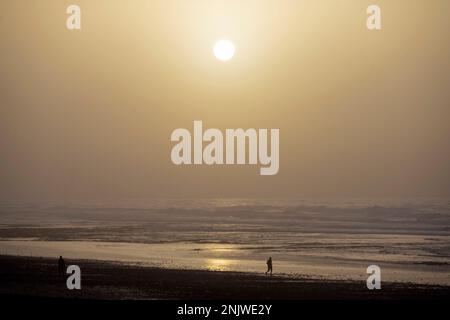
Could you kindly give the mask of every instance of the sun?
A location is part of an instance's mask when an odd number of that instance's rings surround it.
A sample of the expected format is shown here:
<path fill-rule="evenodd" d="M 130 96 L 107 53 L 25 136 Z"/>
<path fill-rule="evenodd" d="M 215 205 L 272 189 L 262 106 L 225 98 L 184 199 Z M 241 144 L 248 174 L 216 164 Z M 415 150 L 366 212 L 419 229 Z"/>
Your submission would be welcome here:
<path fill-rule="evenodd" d="M 234 57 L 235 51 L 235 47 L 233 43 L 229 40 L 227 40 L 223 39 L 216 42 L 213 49 L 214 54 L 217 59 L 224 62 L 229 60 Z"/>

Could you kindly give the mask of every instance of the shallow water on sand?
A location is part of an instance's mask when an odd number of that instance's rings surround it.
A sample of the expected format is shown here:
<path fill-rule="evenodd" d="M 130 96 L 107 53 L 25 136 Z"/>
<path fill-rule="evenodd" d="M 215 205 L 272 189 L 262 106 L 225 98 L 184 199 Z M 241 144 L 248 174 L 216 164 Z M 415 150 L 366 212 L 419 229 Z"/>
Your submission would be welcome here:
<path fill-rule="evenodd" d="M 255 272 L 265 272 L 265 260 L 272 255 L 274 262 L 274 272 L 316 278 L 351 279 L 363 280 L 367 278 L 366 269 L 371 263 L 381 266 L 383 280 L 450 285 L 450 206 L 447 200 L 395 201 L 380 200 L 336 201 L 265 200 L 171 200 L 133 201 L 118 203 L 39 203 L 28 204 L 6 203 L 1 204 L 0 228 L 0 254 L 26 255 L 55 257 L 61 255 L 67 258 L 108 260 L 169 268 L 184 268 Z"/>

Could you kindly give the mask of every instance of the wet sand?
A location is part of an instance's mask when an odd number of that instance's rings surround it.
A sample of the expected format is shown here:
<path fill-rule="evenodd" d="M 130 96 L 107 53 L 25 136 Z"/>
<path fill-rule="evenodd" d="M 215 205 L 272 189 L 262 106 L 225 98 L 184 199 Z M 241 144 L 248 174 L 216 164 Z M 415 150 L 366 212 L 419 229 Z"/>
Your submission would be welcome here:
<path fill-rule="evenodd" d="M 371 291 L 366 288 L 365 282 L 357 281 L 318 280 L 277 276 L 268 276 L 248 273 L 193 270 L 168 269 L 122 264 L 115 262 L 84 260 L 69 260 L 65 263 L 79 265 L 82 272 L 82 289 L 69 291 L 66 287 L 66 277 L 58 275 L 56 259 L 30 257 L 0 256 L 0 295 L 7 296 L 101 299 L 229 299 L 237 300 L 250 299 L 296 300 L 301 299 L 441 299 L 450 297 L 450 286 L 438 286 L 383 282 L 381 290 Z"/>

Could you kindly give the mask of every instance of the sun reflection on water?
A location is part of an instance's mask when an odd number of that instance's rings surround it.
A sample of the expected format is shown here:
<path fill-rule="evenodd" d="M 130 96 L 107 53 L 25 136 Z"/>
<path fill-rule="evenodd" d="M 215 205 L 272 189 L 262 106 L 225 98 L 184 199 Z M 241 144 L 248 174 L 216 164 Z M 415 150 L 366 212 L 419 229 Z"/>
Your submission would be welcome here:
<path fill-rule="evenodd" d="M 215 271 L 225 271 L 229 269 L 231 262 L 230 260 L 224 259 L 207 259 L 206 262 L 206 267 L 208 270 Z"/>

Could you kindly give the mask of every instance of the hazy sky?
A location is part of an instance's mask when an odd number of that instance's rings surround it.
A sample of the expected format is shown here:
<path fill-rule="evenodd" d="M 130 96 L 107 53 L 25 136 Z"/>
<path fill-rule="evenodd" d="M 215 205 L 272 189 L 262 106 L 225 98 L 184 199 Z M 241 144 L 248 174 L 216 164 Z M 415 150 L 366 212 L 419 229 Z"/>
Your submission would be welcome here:
<path fill-rule="evenodd" d="M 0 5 L 0 199 L 112 199 L 158 197 L 409 197 L 450 196 L 450 0 L 353 0 L 255 1 L 176 0 L 82 0 L 61 1 L 45 0 L 1 0 Z M 259 176 L 259 166 L 174 166 L 170 159 L 170 133 L 177 128 L 192 128 L 193 120 L 201 120 L 206 128 L 280 128 L 280 170 L 277 176 Z M 229 38 L 236 45 L 236 56 L 227 63 L 219 62 L 212 54 L 212 45 L 220 38 Z M 366 7 L 371 4 L 381 5 L 383 30 L 372 32 L 366 29 Z M 82 30 L 66 30 L 66 6 L 77 3 L 82 9 Z"/>

